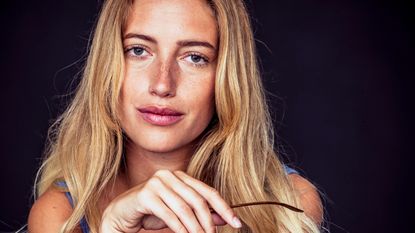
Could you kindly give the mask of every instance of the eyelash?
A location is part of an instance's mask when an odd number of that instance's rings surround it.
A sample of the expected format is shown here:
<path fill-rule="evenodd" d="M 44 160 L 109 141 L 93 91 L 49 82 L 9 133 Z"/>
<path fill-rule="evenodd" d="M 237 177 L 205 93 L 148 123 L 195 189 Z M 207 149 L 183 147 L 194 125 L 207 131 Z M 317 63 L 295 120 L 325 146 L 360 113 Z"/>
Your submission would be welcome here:
<path fill-rule="evenodd" d="M 145 52 L 149 54 L 151 54 L 147 51 L 149 50 L 144 46 L 140 46 L 136 45 L 135 46 L 131 46 L 124 49 L 124 53 L 128 56 L 136 59 L 140 59 L 140 60 L 144 59 L 142 55 L 138 55 L 132 54 L 135 48 L 136 49 L 141 49 Z"/>
<path fill-rule="evenodd" d="M 193 52 L 192 52 L 186 55 L 186 59 L 187 57 L 196 56 L 200 57 L 203 61 L 205 63 L 199 64 L 201 63 L 195 63 L 191 62 L 190 61 L 191 65 L 198 67 L 202 67 L 205 66 L 209 64 L 209 62 L 208 58 L 203 55 L 199 53 Z"/>
<path fill-rule="evenodd" d="M 130 53 L 133 53 L 134 49 L 141 49 L 145 52 L 149 54 L 151 54 L 146 50 L 148 50 L 145 46 L 137 45 L 129 47 L 128 47 L 124 49 L 124 53 L 128 56 L 137 59 L 144 59 L 142 55 L 135 55 Z M 187 54 L 186 54 L 185 58 L 189 57 L 194 56 L 200 57 L 202 59 L 204 63 L 202 64 L 192 62 L 188 62 L 193 66 L 198 67 L 202 67 L 208 65 L 209 63 L 209 59 L 205 56 L 199 53 L 195 52 L 191 52 Z"/>

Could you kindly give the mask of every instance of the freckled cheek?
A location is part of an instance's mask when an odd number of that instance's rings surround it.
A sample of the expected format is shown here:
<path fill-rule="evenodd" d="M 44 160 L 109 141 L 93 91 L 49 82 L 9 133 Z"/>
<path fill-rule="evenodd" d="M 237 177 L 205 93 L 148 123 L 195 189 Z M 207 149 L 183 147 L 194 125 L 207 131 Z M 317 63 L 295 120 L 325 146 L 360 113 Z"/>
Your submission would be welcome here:
<path fill-rule="evenodd" d="M 131 120 L 131 117 L 135 116 L 136 112 L 136 108 L 139 103 L 138 100 L 143 99 L 139 97 L 143 95 L 143 84 L 138 83 L 139 81 L 139 77 L 131 76 L 127 72 L 122 84 L 120 95 L 120 102 L 118 110 L 120 114 L 119 116 L 121 121 L 122 121 L 124 126 Z"/>
<path fill-rule="evenodd" d="M 147 75 L 146 72 L 138 72 L 134 70 L 127 70 L 122 86 L 122 90 L 121 95 L 123 99 L 127 102 L 133 102 L 133 101 L 138 99 L 137 96 L 143 95 L 144 92 L 146 92 L 148 84 L 148 80 L 144 78 Z"/>
<path fill-rule="evenodd" d="M 191 108 L 197 111 L 198 118 L 210 118 L 213 113 L 214 109 L 214 76 L 205 78 L 204 82 L 196 83 L 187 89 L 191 91 L 186 94 L 188 100 L 192 100 L 191 103 Z"/>

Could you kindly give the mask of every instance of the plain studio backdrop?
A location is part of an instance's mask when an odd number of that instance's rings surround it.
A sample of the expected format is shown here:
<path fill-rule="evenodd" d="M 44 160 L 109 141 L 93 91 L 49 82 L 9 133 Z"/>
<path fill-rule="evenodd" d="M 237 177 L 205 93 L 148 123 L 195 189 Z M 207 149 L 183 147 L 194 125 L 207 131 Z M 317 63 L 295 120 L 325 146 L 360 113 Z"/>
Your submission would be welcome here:
<path fill-rule="evenodd" d="M 410 100 L 414 74 L 414 34 L 413 27 L 414 9 L 402 1 L 341 1 L 313 0 L 259 1 L 251 0 L 247 2 L 252 17 L 263 77 L 277 132 L 280 151 L 291 165 L 316 184 L 325 196 L 325 204 L 328 221 L 327 226 L 333 232 L 409 232 L 414 219 L 411 180 L 413 165 L 412 134 L 413 104 Z M 32 188 L 36 171 L 40 163 L 48 127 L 61 111 L 72 95 L 65 95 L 73 90 L 79 80 L 75 78 L 83 63 L 90 31 L 102 1 L 33 1 L 10 1 L 0 2 L 1 42 L 1 80 L 0 97 L 1 105 L 0 188 L 0 232 L 11 232 L 25 224 L 32 201 Z"/>

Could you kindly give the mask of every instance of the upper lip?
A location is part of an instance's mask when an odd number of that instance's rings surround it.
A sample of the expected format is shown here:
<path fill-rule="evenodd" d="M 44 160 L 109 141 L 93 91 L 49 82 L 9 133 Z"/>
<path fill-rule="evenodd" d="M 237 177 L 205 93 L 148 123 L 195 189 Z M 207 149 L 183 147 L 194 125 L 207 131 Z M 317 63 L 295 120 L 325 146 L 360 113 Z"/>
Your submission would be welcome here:
<path fill-rule="evenodd" d="M 148 106 L 146 107 L 138 108 L 138 111 L 142 113 L 148 113 L 165 116 L 179 116 L 183 115 L 183 113 L 173 109 L 166 107 Z"/>

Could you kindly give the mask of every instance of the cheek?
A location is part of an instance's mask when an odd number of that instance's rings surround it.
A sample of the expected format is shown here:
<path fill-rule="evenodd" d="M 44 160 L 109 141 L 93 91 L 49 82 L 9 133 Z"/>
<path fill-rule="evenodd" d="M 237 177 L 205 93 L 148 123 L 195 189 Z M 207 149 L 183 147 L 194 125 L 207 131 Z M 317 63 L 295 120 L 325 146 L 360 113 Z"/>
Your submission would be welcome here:
<path fill-rule="evenodd" d="M 137 85 L 138 78 L 133 76 L 132 73 L 127 70 L 126 74 L 122 82 L 119 98 L 119 103 L 118 107 L 119 117 L 122 125 L 126 127 L 130 127 L 131 122 L 127 121 L 132 117 L 135 116 L 135 111 L 134 100 L 137 99 L 137 95 L 139 95 L 144 91 L 143 88 L 144 85 Z"/>
<path fill-rule="evenodd" d="M 215 84 L 213 75 L 203 80 L 203 82 L 197 83 L 189 88 L 189 92 L 192 92 L 187 95 L 189 100 L 191 100 L 192 106 L 188 106 L 193 109 L 194 109 L 197 114 L 197 120 L 210 121 L 211 118 L 214 112 L 215 107 L 214 96 L 214 90 Z M 206 124 L 206 122 L 203 123 Z"/>
<path fill-rule="evenodd" d="M 138 72 L 136 68 L 135 70 L 132 66 L 126 65 L 125 77 L 122 83 L 120 95 L 120 100 L 124 108 L 128 105 L 133 103 L 139 99 L 138 97 L 145 95 L 146 90 L 147 92 L 148 86 L 147 79 L 143 78 L 144 75 L 146 75 L 144 71 Z"/>

